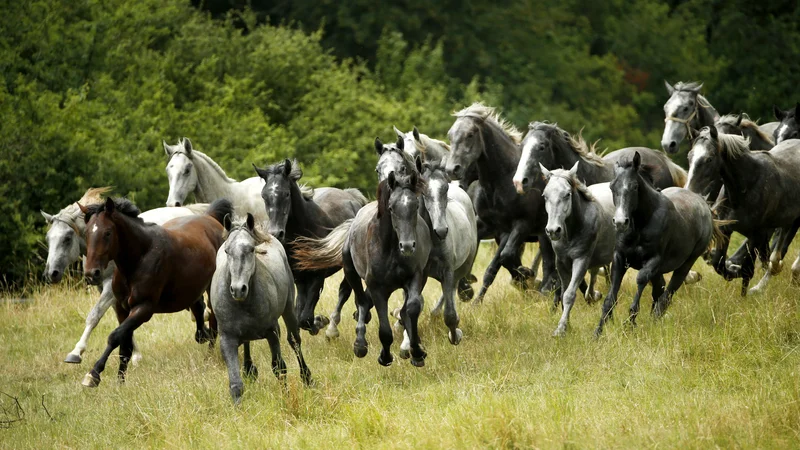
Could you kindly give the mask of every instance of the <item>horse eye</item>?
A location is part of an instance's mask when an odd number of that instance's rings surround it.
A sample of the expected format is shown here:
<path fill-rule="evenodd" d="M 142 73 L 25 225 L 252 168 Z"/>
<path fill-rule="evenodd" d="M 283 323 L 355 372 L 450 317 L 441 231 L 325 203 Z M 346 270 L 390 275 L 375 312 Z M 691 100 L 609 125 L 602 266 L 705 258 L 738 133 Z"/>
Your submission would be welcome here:
<path fill-rule="evenodd" d="M 105 238 L 109 238 L 111 235 L 111 230 L 106 230 L 104 234 L 104 236 Z"/>
<path fill-rule="evenodd" d="M 64 243 L 69 244 L 71 241 L 71 237 L 68 236 L 64 238 Z"/>

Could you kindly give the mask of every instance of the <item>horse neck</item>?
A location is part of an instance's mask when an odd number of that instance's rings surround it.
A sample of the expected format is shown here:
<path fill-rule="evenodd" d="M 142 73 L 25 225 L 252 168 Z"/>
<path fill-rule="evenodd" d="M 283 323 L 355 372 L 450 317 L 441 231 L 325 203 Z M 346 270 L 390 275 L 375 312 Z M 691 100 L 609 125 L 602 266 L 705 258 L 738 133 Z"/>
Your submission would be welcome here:
<path fill-rule="evenodd" d="M 293 235 L 310 236 L 321 237 L 327 234 L 327 229 L 332 228 L 327 215 L 312 199 L 305 199 L 296 181 L 291 181 L 290 185 L 291 213 L 288 218 L 286 227 L 287 239 Z"/>
<path fill-rule="evenodd" d="M 216 165 L 210 157 L 200 152 L 194 151 L 192 154 L 192 158 L 198 178 L 195 193 L 196 200 L 200 203 L 211 203 L 216 200 L 222 198 L 232 198 L 231 194 L 233 186 L 236 182 L 232 180 L 214 166 Z"/>
<path fill-rule="evenodd" d="M 574 189 L 573 188 L 572 199 L 572 210 L 570 215 L 565 219 L 565 224 L 570 233 L 581 230 L 584 226 L 587 218 L 585 212 L 588 206 L 589 201 L 585 199 L 581 193 Z M 569 238 L 572 238 L 571 233 Z"/>
<path fill-rule="evenodd" d="M 594 184 L 600 182 L 609 181 L 613 176 L 613 166 L 602 159 L 601 165 L 596 164 L 580 155 L 577 151 L 567 144 L 560 144 L 555 148 L 559 148 L 556 154 L 556 161 L 558 168 L 569 169 L 577 162 L 579 162 L 577 177 L 588 185 Z"/>
<path fill-rule="evenodd" d="M 774 144 L 763 139 L 761 133 L 749 127 L 746 127 L 743 134 L 750 139 L 750 144 L 749 148 L 752 150 L 768 150 L 774 147 Z"/>
<path fill-rule="evenodd" d="M 377 218 L 378 237 L 382 253 L 387 254 L 391 253 L 394 249 L 398 247 L 399 239 L 396 234 L 392 225 L 391 215 L 387 209 L 379 218 Z"/>
<path fill-rule="evenodd" d="M 153 238 L 147 231 L 143 224 L 138 223 L 133 219 L 124 215 L 116 214 L 117 218 L 114 221 L 116 227 L 118 240 L 118 250 L 113 259 L 122 273 L 127 275 L 133 273 L 140 263 L 143 256 L 150 249 Z"/>
<path fill-rule="evenodd" d="M 745 152 L 736 158 L 724 157 L 722 161 L 721 171 L 721 175 L 728 199 L 733 206 L 739 204 L 754 182 L 753 175 L 761 171 L 762 165 L 751 153 Z"/>
<path fill-rule="evenodd" d="M 715 122 L 719 119 L 719 114 L 715 108 L 711 105 L 706 98 L 698 94 L 697 101 L 697 119 L 698 125 L 697 129 L 714 126 Z M 705 106 L 702 104 L 705 103 Z"/>
<path fill-rule="evenodd" d="M 484 150 L 478 159 L 478 166 L 479 180 L 484 187 L 493 185 L 498 186 L 506 180 L 510 190 L 514 188 L 511 182 L 511 176 L 516 170 L 519 160 L 519 155 L 517 152 L 517 147 L 509 137 L 501 130 L 485 122 L 483 128 L 487 133 L 482 133 L 484 141 Z"/>
<path fill-rule="evenodd" d="M 643 179 L 641 175 L 639 175 L 638 186 L 638 202 L 637 209 L 633 213 L 635 223 L 643 224 L 648 222 L 660 205 L 661 199 L 661 194 L 648 182 Z"/>

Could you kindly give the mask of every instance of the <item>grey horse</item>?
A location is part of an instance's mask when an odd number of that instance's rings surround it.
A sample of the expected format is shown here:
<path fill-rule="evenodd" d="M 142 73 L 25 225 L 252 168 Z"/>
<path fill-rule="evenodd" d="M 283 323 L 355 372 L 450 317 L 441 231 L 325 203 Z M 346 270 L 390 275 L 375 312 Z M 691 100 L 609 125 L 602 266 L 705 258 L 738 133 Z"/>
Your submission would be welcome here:
<path fill-rule="evenodd" d="M 239 404 L 243 391 L 243 384 L 240 372 L 238 347 L 244 343 L 244 374 L 257 377 L 257 370 L 252 361 L 250 351 L 250 341 L 264 339 L 268 341 L 272 356 L 272 370 L 279 379 L 286 375 L 286 364 L 281 355 L 278 318 L 282 316 L 287 329 L 287 339 L 297 357 L 303 382 L 308 385 L 312 382 L 311 373 L 302 355 L 300 331 L 294 309 L 294 281 L 285 251 L 278 240 L 256 228 L 254 216 L 248 213 L 244 224 L 232 224 L 229 216 L 224 219 L 227 237 L 217 254 L 216 267 L 211 286 L 211 304 L 217 320 L 220 346 L 228 371 L 231 395 L 235 404 Z"/>

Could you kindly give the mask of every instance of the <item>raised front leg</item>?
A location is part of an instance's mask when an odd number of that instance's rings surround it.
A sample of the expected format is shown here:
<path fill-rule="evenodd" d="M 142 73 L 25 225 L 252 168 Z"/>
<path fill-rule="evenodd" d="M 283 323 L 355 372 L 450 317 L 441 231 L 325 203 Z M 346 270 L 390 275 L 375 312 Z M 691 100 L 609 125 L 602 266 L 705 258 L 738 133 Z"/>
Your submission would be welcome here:
<path fill-rule="evenodd" d="M 561 318 L 557 327 L 553 334 L 555 336 L 564 336 L 566 333 L 570 313 L 575 301 L 580 282 L 584 279 L 589 263 L 588 258 L 581 258 L 573 261 L 571 271 L 566 265 L 558 264 L 561 281 L 560 285 L 563 290 L 562 300 L 563 304 L 563 310 Z M 567 285 L 566 289 L 562 288 Z"/>
<path fill-rule="evenodd" d="M 229 384 L 230 394 L 234 404 L 239 405 L 243 391 L 244 384 L 241 376 L 238 351 L 239 342 L 237 338 L 223 334 L 220 338 L 220 349 L 227 368 L 229 379 Z"/>
<path fill-rule="evenodd" d="M 653 309 L 653 313 L 654 317 L 658 318 L 662 317 L 670 304 L 674 294 L 679 288 L 684 281 L 696 260 L 700 255 L 698 255 L 687 260 L 683 265 L 673 272 L 669 283 L 666 289 L 663 293 Z"/>
<path fill-rule="evenodd" d="M 339 286 L 338 297 L 338 301 L 334 311 L 331 312 L 329 325 L 326 331 L 326 337 L 329 339 L 335 338 L 339 336 L 338 324 L 340 323 L 342 310 L 353 290 L 347 280 L 343 279 Z M 361 282 L 359 278 L 359 285 Z"/>
<path fill-rule="evenodd" d="M 422 292 L 427 280 L 427 275 L 422 272 L 417 272 L 406 287 L 406 290 L 408 294 L 406 303 L 402 309 L 403 318 L 410 343 L 411 363 L 417 367 L 423 367 L 427 354 L 422 345 L 418 325 L 418 320 L 424 301 L 422 296 Z"/>
<path fill-rule="evenodd" d="M 307 330 L 312 335 L 318 334 L 320 328 L 328 324 L 328 319 L 321 316 L 314 316 L 315 309 L 320 297 L 324 283 L 324 277 L 320 276 L 309 277 L 302 287 L 298 283 L 298 296 L 303 295 L 302 302 L 298 297 L 297 306 L 298 309 L 302 308 L 297 314 L 299 322 L 300 328 Z"/>
<path fill-rule="evenodd" d="M 597 328 L 595 331 L 595 337 L 599 337 L 602 333 L 603 328 L 605 324 L 611 317 L 613 313 L 613 309 L 617 302 L 617 296 L 626 271 L 627 271 L 626 262 L 624 255 L 615 250 L 613 261 L 611 267 L 611 285 L 603 305 L 601 317 Z"/>
<path fill-rule="evenodd" d="M 87 316 L 85 322 L 85 328 L 80 339 L 73 350 L 66 356 L 64 362 L 68 363 L 79 364 L 82 362 L 82 355 L 86 349 L 89 337 L 110 306 L 114 303 L 115 299 L 111 286 L 113 278 L 109 277 L 103 281 L 101 294 L 97 302 Z"/>

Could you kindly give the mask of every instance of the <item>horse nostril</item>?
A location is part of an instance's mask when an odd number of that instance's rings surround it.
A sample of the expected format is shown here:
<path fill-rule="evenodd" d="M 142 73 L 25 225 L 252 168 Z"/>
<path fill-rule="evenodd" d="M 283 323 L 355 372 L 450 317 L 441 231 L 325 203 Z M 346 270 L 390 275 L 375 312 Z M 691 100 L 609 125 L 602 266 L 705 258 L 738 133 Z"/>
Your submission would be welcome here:
<path fill-rule="evenodd" d="M 94 269 L 92 273 L 93 278 L 97 279 L 98 278 L 100 277 L 101 273 L 99 269 Z"/>
<path fill-rule="evenodd" d="M 60 272 L 57 270 L 53 270 L 51 273 L 51 278 L 55 279 L 56 278 L 59 276 Z"/>
<path fill-rule="evenodd" d="M 175 206 L 177 207 L 181 207 L 181 205 L 182 207 L 181 202 L 175 202 Z"/>
<path fill-rule="evenodd" d="M 675 141 L 671 141 L 669 145 L 670 149 L 672 149 L 676 147 L 677 143 Z"/>
<path fill-rule="evenodd" d="M 412 249 L 415 249 L 416 247 L 416 242 L 412 242 Z"/>
<path fill-rule="evenodd" d="M 285 235 L 285 231 L 282 230 L 277 233 L 277 234 L 278 239 L 280 240 L 284 239 Z"/>
<path fill-rule="evenodd" d="M 523 186 L 526 186 L 529 182 L 529 181 L 528 177 L 524 177 L 526 178 L 523 178 L 522 182 Z"/>
<path fill-rule="evenodd" d="M 243 294 L 247 292 L 248 288 L 247 285 L 244 285 L 241 287 L 241 291 Z"/>
<path fill-rule="evenodd" d="M 461 165 L 459 164 L 455 164 L 453 168 L 454 173 L 459 174 L 461 170 Z"/>

